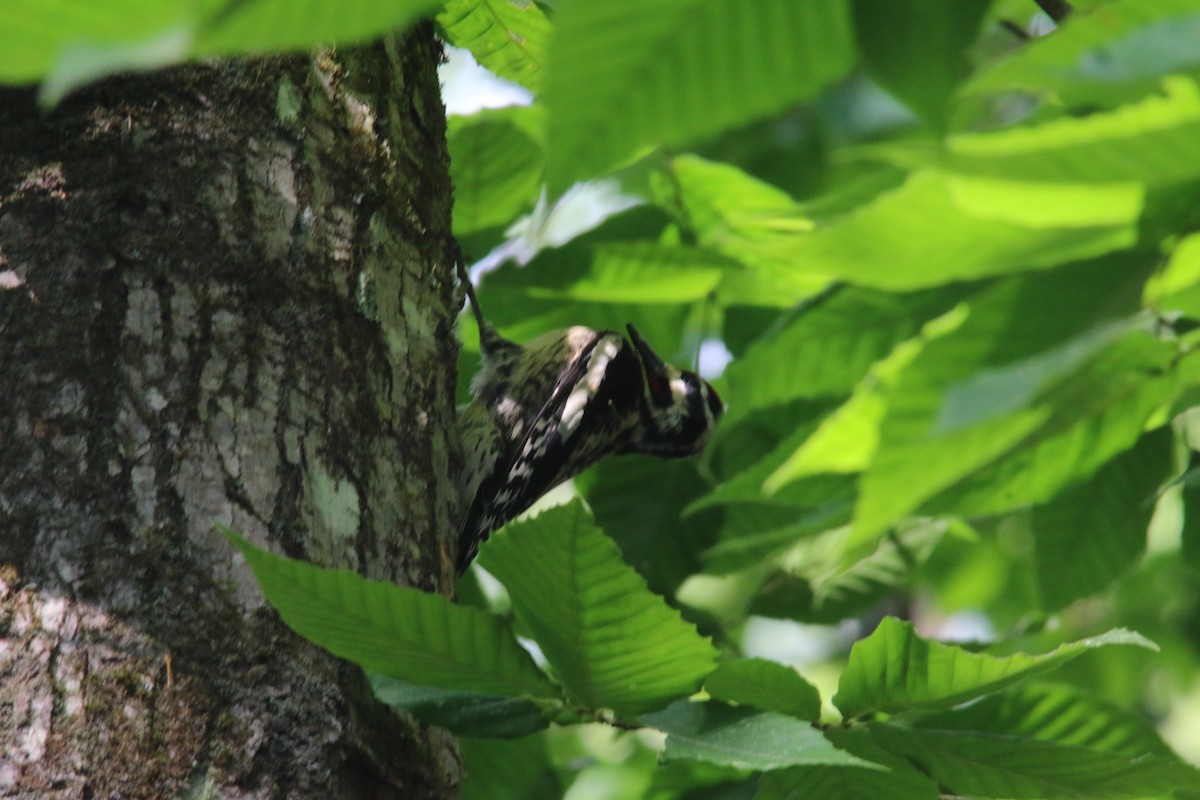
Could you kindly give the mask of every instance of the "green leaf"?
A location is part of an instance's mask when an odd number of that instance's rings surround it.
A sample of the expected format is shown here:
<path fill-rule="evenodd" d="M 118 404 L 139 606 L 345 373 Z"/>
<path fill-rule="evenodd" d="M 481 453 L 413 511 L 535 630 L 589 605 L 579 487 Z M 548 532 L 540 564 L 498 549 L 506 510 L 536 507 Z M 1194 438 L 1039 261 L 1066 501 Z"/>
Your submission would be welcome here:
<path fill-rule="evenodd" d="M 1200 154 L 1193 145 L 1200 136 L 1200 87 L 1193 81 L 1177 77 L 1164 82 L 1165 96 L 1153 96 L 1111 112 L 1093 114 L 1083 117 L 1066 117 L 1037 125 L 994 132 L 951 136 L 946 140 L 947 166 L 955 171 L 1018 180 L 1113 184 L 1129 180 L 1153 184 L 1182 183 L 1200 176 Z"/>
<path fill-rule="evenodd" d="M 1099 324 L 1059 345 L 1017 362 L 983 369 L 949 386 L 944 393 L 936 424 L 937 428 L 951 432 L 967 428 L 1025 408 L 1058 376 L 1071 373 L 1120 337 L 1131 326 L 1127 320 L 1118 320 Z"/>
<path fill-rule="evenodd" d="M 799 449 L 814 436 L 814 431 L 820 431 L 830 419 L 826 418 L 820 425 L 816 419 L 798 419 L 796 428 L 790 432 L 768 452 L 688 507 L 689 513 L 715 505 L 750 502 L 758 503 L 767 502 L 780 505 L 790 505 L 802 508 L 820 504 L 820 491 L 816 498 L 804 490 L 811 487 L 811 481 L 807 487 L 793 483 L 786 492 L 777 492 L 773 496 L 764 489 L 764 482 L 779 469 Z M 846 482 L 839 482 L 822 488 L 840 489 Z M 831 468 L 821 473 L 832 473 L 842 471 Z"/>
<path fill-rule="evenodd" d="M 346 0 L 333 4 L 319 0 L 247 0 L 231 5 L 209 4 L 213 12 L 198 28 L 193 53 L 208 55 L 228 55 L 253 52 L 308 49 L 319 44 L 345 46 L 370 39 L 405 26 L 434 11 L 441 4 L 430 0 Z"/>
<path fill-rule="evenodd" d="M 925 325 L 920 334 L 898 344 L 887 357 L 873 364 L 868 373 L 858 384 L 847 401 L 821 422 L 813 434 L 795 448 L 790 441 L 785 443 L 791 454 L 784 460 L 771 460 L 778 465 L 770 474 L 756 470 L 754 478 L 762 477 L 761 493 L 773 498 L 786 493 L 789 485 L 808 476 L 826 473 L 851 474 L 862 472 L 870 466 L 879 446 L 881 427 L 887 412 L 886 391 L 918 355 L 927 342 L 955 329 L 964 318 L 963 307 L 958 307 Z"/>
<path fill-rule="evenodd" d="M 735 708 L 716 702 L 691 702 L 684 699 L 661 711 L 641 718 L 642 724 L 665 732 L 667 736 L 663 761 L 696 760 L 745 769 L 768 770 L 802 764 L 851 765 L 869 769 L 879 767 L 835 748 L 812 724 L 792 716 L 746 708 Z"/>
<path fill-rule="evenodd" d="M 1084 747 L 1136 757 L 1148 754 L 1166 757 L 1173 755 L 1150 723 L 1136 713 L 1083 695 L 1077 687 L 1026 681 L 961 708 L 932 713 L 915 721 L 915 727 L 939 730 L 974 731 Z"/>
<path fill-rule="evenodd" d="M 940 128 L 945 121 L 946 105 L 956 86 L 971 71 L 966 50 L 977 36 L 990 4 L 988 0 L 892 0 L 885 3 L 855 0 L 852 6 L 856 37 L 866 70 L 872 78 L 922 118 Z"/>
<path fill-rule="evenodd" d="M 1114 456 L 1132 447 L 1141 436 L 1148 421 L 1163 411 L 1178 394 L 1182 382 L 1171 362 L 1178 357 L 1177 345 L 1135 332 L 1100 355 L 1079 377 L 1080 388 L 1074 393 L 1082 397 L 1082 403 L 1064 405 L 1075 413 L 1086 411 L 1087 415 L 1066 426 L 1064 430 L 1024 445 L 940 493 L 922 506 L 924 512 L 969 515 L 996 514 L 1052 500 L 1066 485 L 1085 479 Z"/>
<path fill-rule="evenodd" d="M 677 761 L 668 763 L 653 763 L 649 787 L 640 794 L 606 794 L 607 800 L 622 800 L 626 797 L 638 796 L 650 800 L 684 800 L 688 798 L 718 800 L 749 800 L 749 793 L 752 789 L 753 778 L 748 778 L 746 771 L 705 762 L 689 761 Z M 613 788 L 609 783 L 603 789 Z"/>
<path fill-rule="evenodd" d="M 652 591 L 668 596 L 698 567 L 698 551 L 711 539 L 716 522 L 711 516 L 694 515 L 684 525 L 681 521 L 683 508 L 709 486 L 697 472 L 696 462 L 687 460 L 669 461 L 629 456 L 605 460 L 576 479 L 576 487 L 585 497 L 599 526 L 611 535 L 620 548 L 624 559 L 644 577 Z M 653 496 L 644 493 L 645 486 L 655 486 Z"/>
<path fill-rule="evenodd" d="M 820 718 L 821 702 L 818 691 L 792 668 L 775 662 L 754 658 L 724 662 L 705 680 L 704 689 L 714 699 L 740 705 L 753 706 L 761 710 L 779 712 L 815 722 Z"/>
<path fill-rule="evenodd" d="M 945 523 L 927 520 L 900 534 L 893 534 L 877 543 L 873 552 L 861 556 L 862 547 L 848 548 L 849 527 L 834 529 L 795 543 L 785 553 L 772 557 L 780 568 L 764 580 L 750 607 L 751 613 L 769 617 L 795 620 L 810 624 L 836 624 L 874 609 L 925 564 L 940 542 L 947 527 Z M 754 562 L 747 559 L 743 565 L 753 568 Z"/>
<path fill-rule="evenodd" d="M 562 800 L 565 788 L 547 750 L 547 738 L 543 736 L 530 736 L 515 740 L 479 739 L 463 738 L 459 743 L 467 778 L 463 785 L 462 800 Z"/>
<path fill-rule="evenodd" d="M 872 552 L 862 556 L 846 545 L 852 534 L 848 527 L 826 533 L 802 544 L 790 557 L 798 564 L 797 574 L 807 578 L 812 595 L 808 609 L 796 609 L 794 618 L 817 623 L 833 624 L 867 611 L 908 578 L 916 568 L 925 563 L 948 529 L 945 521 L 923 520 L 891 533 L 877 544 Z"/>
<path fill-rule="evenodd" d="M 585 302 L 660 304 L 695 302 L 707 298 L 720 281 L 723 271 L 736 268 L 735 264 L 725 257 L 696 248 L 641 243 L 619 244 L 614 243 L 595 247 L 588 273 L 564 288 L 530 288 L 529 293 L 535 297 L 568 298 Z"/>
<path fill-rule="evenodd" d="M 322 569 L 311 564 L 274 555 L 252 545 L 230 530 L 222 528 L 222 532 L 244 557 L 266 598 L 293 630 L 337 656 L 356 663 L 370 672 L 421 685 L 497 695 L 557 699 L 562 695 L 533 662 L 501 619 L 476 609 L 456 606 L 443 596 L 366 579 L 348 570 Z"/>
<path fill-rule="evenodd" d="M 938 800 L 939 794 L 936 785 L 920 777 L 916 770 L 908 770 L 901 781 L 891 772 L 853 767 L 815 766 L 811 767 L 794 767 L 768 772 L 760 778 L 754 800 L 862 800 L 866 798 L 886 798 L 890 800 Z"/>
<path fill-rule="evenodd" d="M 816 400 L 799 399 L 780 404 L 749 414 L 743 419 L 727 424 L 728 409 L 722 418 L 718 436 L 706 451 L 706 466 L 719 480 L 726 481 L 759 463 L 769 454 L 779 449 L 781 440 L 791 437 L 802 427 L 811 433 L 817 420 L 828 414 L 840 404 L 831 397 Z M 727 388 L 718 381 L 717 390 Z"/>
<path fill-rule="evenodd" d="M 72 53 L 108 51 L 113 54 L 135 51 L 173 32 L 183 32 L 185 53 L 193 21 L 184 4 L 157 0 L 114 0 L 100 4 L 82 0 L 66 0 L 52 4 L 37 0 L 11 0 L 0 5 L 0 51 L 5 55 L 0 61 L 0 82 L 17 84 L 37 81 L 56 68 L 56 63 L 78 57 Z M 80 77 L 85 81 L 114 71 L 108 67 Z M 119 57 L 112 66 L 119 65 Z"/>
<path fill-rule="evenodd" d="M 189 3 L 157 0 L 116 0 L 100 3 L 72 0 L 50 3 L 21 0 L 0 5 L 0 82 L 25 83 L 45 77 L 39 100 L 44 104 L 53 104 L 79 85 L 122 71 L 157 68 L 193 57 L 310 49 L 318 45 L 351 45 L 402 27 L 438 7 L 432 0 L 348 0 L 335 4 L 312 0 L 247 0 L 233 4 L 214 2 Z"/>
<path fill-rule="evenodd" d="M 812 95 L 851 68 L 852 48 L 847 10 L 842 0 L 765 0 L 751 5 L 737 0 L 662 0 L 656 3 L 561 1 L 549 50 L 545 98 L 550 114 L 548 168 L 552 188 L 561 190 L 573 181 L 602 173 L 646 147 L 664 143 L 676 145 L 707 138 L 723 130 L 781 110 Z"/>
<path fill-rule="evenodd" d="M 865 726 L 829 728 L 825 734 L 837 747 L 859 758 L 883 766 L 887 770 L 825 765 L 793 767 L 766 773 L 760 778 L 755 800 L 862 800 L 866 798 L 886 798 L 890 800 L 937 800 L 940 795 L 937 786 L 908 762 L 881 748 L 871 737 Z"/>
<path fill-rule="evenodd" d="M 791 508 L 765 505 L 728 507 L 725 511 L 725 524 L 721 530 L 721 541 L 704 552 L 705 571 L 721 574 L 769 563 L 800 540 L 815 533 L 841 527 L 848 523 L 852 509 L 852 493 L 845 498 L 832 501 L 827 505 L 809 512 L 802 512 Z"/>
<path fill-rule="evenodd" d="M 873 538 L 895 520 L 919 507 L 923 502 L 997 460 L 1036 435 L 1059 431 L 1088 413 L 1090 398 L 1056 389 L 1123 330 L 1119 320 L 1136 309 L 1146 262 L 1122 257 L 1112 257 L 998 283 L 961 306 L 966 316 L 959 326 L 929 340 L 886 393 L 887 410 L 876 455 L 861 480 L 855 521 L 857 542 Z"/>
<path fill-rule="evenodd" d="M 468 117 L 454 116 L 448 119 L 448 143 L 454 187 L 454 232 L 458 236 L 510 223 L 521 213 L 533 207 L 540 191 L 543 160 L 540 138 L 540 109 L 532 106 L 513 106 L 507 108 L 481 111 Z"/>
<path fill-rule="evenodd" d="M 1181 553 L 1185 562 L 1193 567 L 1200 568 L 1200 482 L 1184 480 L 1181 491 L 1184 517 L 1181 534 Z"/>
<path fill-rule="evenodd" d="M 662 211 L 643 204 L 609 218 L 600 225 L 563 246 L 541 251 L 524 269 L 510 264 L 486 275 L 480 293 L 489 320 L 505 336 L 516 342 L 526 342 L 548 331 L 581 324 L 622 331 L 627 322 L 633 322 L 664 359 L 673 360 L 682 350 L 682 336 L 689 308 L 679 304 L 612 303 L 578 302 L 566 296 L 571 283 L 587 279 L 595 250 L 609 245 L 657 239 L 668 222 Z M 536 297 L 547 289 L 559 290 L 556 297 Z"/>
<path fill-rule="evenodd" d="M 781 317 L 779 327 L 757 341 L 728 367 L 720 382 L 721 396 L 729 406 L 724 426 L 753 411 L 801 397 L 807 398 L 850 393 L 874 363 L 885 357 L 897 343 L 914 335 L 925 321 L 949 309 L 963 295 L 962 289 L 942 289 L 902 294 L 893 294 L 856 287 L 844 287 L 823 301 Z"/>
<path fill-rule="evenodd" d="M 963 89 L 968 93 L 1022 90 L 1046 96 L 1068 107 L 1093 106 L 1107 107 L 1151 90 L 1161 76 L 1195 71 L 1200 65 L 1200 58 L 1194 44 L 1200 32 L 1200 11 L 1193 0 L 1157 0 L 1153 4 L 1137 0 L 1123 0 L 1094 6 L 1085 13 L 1077 12 L 1053 35 L 1037 38 L 1011 56 L 980 72 Z"/>
<path fill-rule="evenodd" d="M 191 19 L 181 18 L 173 25 L 156 30 L 141 38 L 116 41 L 92 40 L 86 33 L 81 41 L 69 41 L 63 47 L 39 88 L 38 101 L 43 108 L 53 107 L 74 90 L 92 81 L 122 72 L 147 71 L 168 66 L 184 60 L 188 54 L 194 32 Z"/>
<path fill-rule="evenodd" d="M 1183 238 L 1173 249 L 1166 267 L 1147 282 L 1145 292 L 1146 304 L 1160 312 L 1179 311 L 1191 317 L 1200 317 L 1200 234 L 1193 234 Z"/>
<path fill-rule="evenodd" d="M 646 587 L 644 580 L 623 562 L 615 544 L 593 525 L 581 502 L 575 501 L 506 527 L 481 550 L 480 563 L 507 587 L 517 618 L 530 632 L 574 701 L 593 709 L 614 709 L 620 713 L 636 713 L 663 705 L 694 692 L 715 664 L 715 648 Z"/>
<path fill-rule="evenodd" d="M 528 699 L 479 694 L 474 692 L 443 689 L 412 684 L 381 675 L 372 675 L 371 684 L 377 697 L 384 703 L 404 710 L 426 723 L 437 725 L 459 736 L 510 738 L 526 736 L 546 728 L 550 722 L 542 708 Z"/>
<path fill-rule="evenodd" d="M 1173 467 L 1174 436 L 1169 428 L 1164 427 L 1144 436 L 1136 447 L 1105 465 L 1091 479 L 1060 494 L 1048 504 L 1034 508 L 1032 514 L 1037 582 L 1043 608 L 1048 611 L 1058 610 L 1077 599 L 1101 590 L 1126 569 L 1145 551 L 1147 531 L 1160 487 L 1167 479 Z"/>
<path fill-rule="evenodd" d="M 672 159 L 664 166 L 661 174 L 652 174 L 651 187 L 655 202 L 674 217 L 681 228 L 693 233 L 698 244 L 744 264 L 746 269 L 726 272 L 717 292 L 722 304 L 788 308 L 825 288 L 829 280 L 820 276 L 797 279 L 791 264 L 780 260 L 773 251 L 797 233 L 811 231 L 815 225 L 801 207 L 785 192 L 731 165 L 709 161 L 689 154 Z"/>
<path fill-rule="evenodd" d="M 802 212 L 801 206 L 785 191 L 731 164 L 708 160 L 692 154 L 675 156 L 664 164 L 662 173 L 653 175 L 651 185 L 654 201 L 667 212 L 696 232 L 699 243 L 733 256 L 739 256 L 756 240 L 771 237 L 776 234 L 810 230 L 814 224 Z"/>
<path fill-rule="evenodd" d="M 778 239 L 773 248 L 775 257 L 793 264 L 794 273 L 804 280 L 817 275 L 890 290 L 909 290 L 990 276 L 1044 268 L 1129 247 L 1135 240 L 1135 226 L 1143 204 L 1143 188 L 1135 184 L 1048 184 L 963 176 L 928 170 L 913 173 L 905 184 L 810 234 Z"/>
<path fill-rule="evenodd" d="M 910 730 L 887 724 L 873 724 L 871 728 L 874 738 L 887 749 L 910 760 L 937 781 L 942 790 L 952 795 L 1013 798 L 1070 798 L 1074 800 L 1113 800 L 1145 798 L 1178 790 L 1200 790 L 1200 773 L 1176 760 L 1151 756 L 1136 758 L 1110 752 L 1025 739 L 957 731 Z"/>
<path fill-rule="evenodd" d="M 542 9 L 532 0 L 447 0 L 437 20 L 451 45 L 469 50 L 477 62 L 498 76 L 518 83 L 536 92 L 540 87 L 545 61 L 545 51 L 551 28 L 550 23 Z"/>
<path fill-rule="evenodd" d="M 996 691 L 1025 678 L 1050 671 L 1090 650 L 1112 645 L 1129 645 L 1157 649 L 1153 644 L 1136 633 L 1120 629 L 1095 637 L 1061 645 L 1052 652 L 1040 655 L 1019 653 L 1009 656 L 995 656 L 970 652 L 960 647 L 921 639 L 910 624 L 887 616 L 872 635 L 853 645 L 834 702 L 846 718 L 859 717 L 872 712 L 893 712 L 921 708 L 945 708 Z"/>

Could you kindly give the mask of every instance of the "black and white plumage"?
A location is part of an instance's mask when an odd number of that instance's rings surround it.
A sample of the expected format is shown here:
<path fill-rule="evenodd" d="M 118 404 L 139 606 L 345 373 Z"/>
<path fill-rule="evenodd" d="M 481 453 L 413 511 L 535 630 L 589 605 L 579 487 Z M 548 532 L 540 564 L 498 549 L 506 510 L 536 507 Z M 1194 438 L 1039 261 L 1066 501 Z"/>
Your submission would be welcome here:
<path fill-rule="evenodd" d="M 697 455 L 704 447 L 724 408 L 715 390 L 696 374 L 664 363 L 630 324 L 628 340 L 618 332 L 578 326 L 545 334 L 522 346 L 504 339 L 484 321 L 469 281 L 462 275 L 479 326 L 482 364 L 471 385 L 472 402 L 459 410 L 459 426 L 464 448 L 464 467 L 458 485 L 469 506 L 459 533 L 457 571 L 464 572 L 489 534 L 524 511 L 549 490 L 611 454 L 641 453 L 669 459 Z"/>

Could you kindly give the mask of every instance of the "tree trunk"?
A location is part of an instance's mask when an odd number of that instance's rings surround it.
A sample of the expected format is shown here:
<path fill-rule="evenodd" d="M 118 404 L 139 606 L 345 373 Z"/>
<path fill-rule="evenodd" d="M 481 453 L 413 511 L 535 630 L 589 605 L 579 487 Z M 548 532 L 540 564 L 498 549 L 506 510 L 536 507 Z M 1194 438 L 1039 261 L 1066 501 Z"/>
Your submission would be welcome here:
<path fill-rule="evenodd" d="M 443 110 L 435 70 L 442 53 L 429 26 L 364 50 L 176 68 L 87 87 L 47 115 L 36 110 L 30 91 L 0 91 L 0 797 L 446 797 L 454 794 L 460 770 L 452 739 L 379 706 L 357 670 L 299 639 L 265 606 L 250 574 L 213 525 L 220 522 L 279 552 L 432 591 L 446 591 L 450 577 L 442 544 L 459 510 L 450 477 L 459 452 L 453 425 L 456 295 L 447 249 L 451 201 Z"/>

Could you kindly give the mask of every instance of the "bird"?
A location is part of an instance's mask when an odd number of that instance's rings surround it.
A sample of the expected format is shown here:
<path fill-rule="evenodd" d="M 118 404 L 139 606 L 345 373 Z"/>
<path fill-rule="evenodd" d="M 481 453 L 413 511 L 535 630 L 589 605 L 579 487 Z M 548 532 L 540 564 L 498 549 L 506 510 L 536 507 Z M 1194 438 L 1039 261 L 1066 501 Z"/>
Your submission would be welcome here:
<path fill-rule="evenodd" d="M 467 510 L 458 532 L 456 568 L 459 575 L 464 573 L 489 535 L 534 504 L 544 494 L 608 456 L 633 453 L 671 459 L 698 455 L 708 442 L 725 407 L 715 389 L 696 373 L 664 363 L 632 324 L 626 324 L 627 337 L 616 331 L 579 326 L 548 332 L 523 345 L 505 339 L 485 320 L 462 260 L 456 259 L 459 276 L 478 325 L 481 365 L 470 385 L 471 401 L 457 411 L 464 461 L 457 484 Z"/>

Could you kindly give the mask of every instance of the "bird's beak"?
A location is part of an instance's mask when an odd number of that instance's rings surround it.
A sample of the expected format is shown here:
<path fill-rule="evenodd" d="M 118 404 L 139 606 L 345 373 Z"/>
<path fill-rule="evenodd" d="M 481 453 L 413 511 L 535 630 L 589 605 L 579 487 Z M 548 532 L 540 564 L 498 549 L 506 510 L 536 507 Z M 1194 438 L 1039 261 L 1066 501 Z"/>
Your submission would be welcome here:
<path fill-rule="evenodd" d="M 654 402 L 660 405 L 668 405 L 673 401 L 670 386 L 670 377 L 667 366 L 642 337 L 632 324 L 627 324 L 627 329 L 646 376 L 647 384 Z"/>

